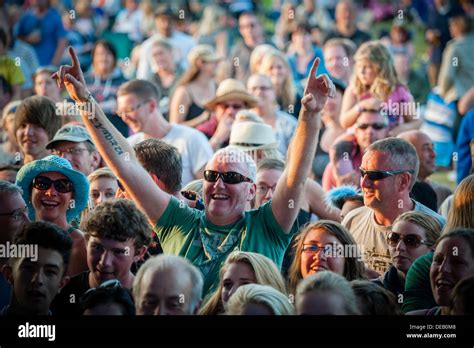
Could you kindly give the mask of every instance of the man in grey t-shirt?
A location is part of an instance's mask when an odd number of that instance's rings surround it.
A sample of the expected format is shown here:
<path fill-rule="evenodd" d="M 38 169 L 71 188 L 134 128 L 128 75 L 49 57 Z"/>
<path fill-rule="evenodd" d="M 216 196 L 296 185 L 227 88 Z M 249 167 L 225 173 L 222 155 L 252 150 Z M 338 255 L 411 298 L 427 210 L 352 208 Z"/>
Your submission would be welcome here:
<path fill-rule="evenodd" d="M 417 210 L 435 217 L 443 226 L 445 222 L 444 218 L 420 203 L 411 199 L 409 194 L 415 182 L 419 168 L 419 161 L 416 150 L 412 145 L 403 139 L 393 138 L 388 138 L 377 141 L 368 147 L 363 157 L 361 167 L 361 185 L 365 206 L 351 211 L 344 219 L 342 224 L 349 229 L 355 240 L 364 252 L 364 260 L 369 268 L 381 273 L 387 270 L 391 261 L 386 238 L 388 232 L 390 232 L 392 223 L 398 216 L 407 211 Z"/>

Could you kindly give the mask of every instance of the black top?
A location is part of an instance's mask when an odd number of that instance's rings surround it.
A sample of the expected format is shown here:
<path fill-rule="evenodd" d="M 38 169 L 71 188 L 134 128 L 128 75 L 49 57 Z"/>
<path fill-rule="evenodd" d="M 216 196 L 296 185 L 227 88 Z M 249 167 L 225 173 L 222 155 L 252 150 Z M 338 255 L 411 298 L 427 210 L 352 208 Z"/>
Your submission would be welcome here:
<path fill-rule="evenodd" d="M 82 296 L 85 292 L 91 288 L 88 279 L 90 271 L 85 271 L 71 278 L 67 285 L 60 292 L 53 301 L 51 308 L 53 315 L 64 316 L 78 316 L 82 315 L 80 300 Z"/>

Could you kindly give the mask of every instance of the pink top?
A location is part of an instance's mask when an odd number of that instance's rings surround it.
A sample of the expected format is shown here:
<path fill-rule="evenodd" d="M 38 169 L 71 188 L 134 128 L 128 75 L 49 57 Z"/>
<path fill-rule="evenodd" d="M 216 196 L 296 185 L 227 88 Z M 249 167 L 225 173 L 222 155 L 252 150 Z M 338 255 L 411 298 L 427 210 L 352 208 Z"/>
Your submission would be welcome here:
<path fill-rule="evenodd" d="M 389 128 L 391 129 L 400 124 L 404 123 L 404 115 L 413 114 L 413 116 L 416 112 L 414 100 L 412 95 L 406 86 L 401 84 L 396 87 L 394 91 L 390 94 L 382 105 L 381 111 L 386 113 L 389 119 Z M 367 99 L 373 96 L 369 92 L 360 97 L 360 101 L 361 100 Z"/>

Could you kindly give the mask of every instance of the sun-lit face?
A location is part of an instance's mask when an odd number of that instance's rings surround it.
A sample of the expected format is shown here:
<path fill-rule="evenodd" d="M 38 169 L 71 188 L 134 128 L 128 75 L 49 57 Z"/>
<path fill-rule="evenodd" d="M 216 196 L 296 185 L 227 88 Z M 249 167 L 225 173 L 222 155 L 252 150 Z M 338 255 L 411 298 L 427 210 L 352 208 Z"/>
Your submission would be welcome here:
<path fill-rule="evenodd" d="M 141 256 L 136 251 L 133 238 L 122 242 L 114 239 L 90 236 L 87 242 L 87 261 L 88 267 L 91 273 L 91 277 L 94 287 L 99 285 L 105 281 L 113 279 L 117 279 L 123 284 L 128 284 L 133 277 L 130 270 L 133 263 L 138 261 Z"/>
<path fill-rule="evenodd" d="M 118 189 L 118 185 L 117 180 L 112 178 L 106 177 L 100 177 L 90 183 L 90 188 L 89 195 L 90 199 L 94 207 L 101 203 L 114 198 L 116 193 Z"/>
<path fill-rule="evenodd" d="M 325 65 L 330 74 L 334 77 L 338 79 L 346 81 L 349 77 L 351 69 L 351 61 L 350 57 L 348 57 L 346 52 L 342 46 L 338 45 L 331 45 L 326 47 L 323 52 Z"/>
<path fill-rule="evenodd" d="M 206 218 L 212 222 L 220 225 L 234 222 L 241 218 L 247 206 L 247 203 L 251 201 L 255 194 L 255 184 L 248 182 L 243 182 L 235 184 L 224 183 L 220 176 L 216 182 L 211 182 L 204 180 L 203 187 L 203 197 L 206 208 Z M 248 169 L 246 164 L 235 160 L 232 156 L 219 154 L 213 157 L 206 166 L 206 170 L 211 170 L 223 173 L 233 171 L 245 176 L 249 177 Z"/>
<path fill-rule="evenodd" d="M 341 245 L 342 244 L 337 237 L 323 229 L 319 228 L 309 231 L 304 239 L 303 244 L 305 247 L 311 245 L 317 245 L 320 249 L 313 253 L 309 248 L 302 251 L 300 269 L 302 277 L 305 278 L 315 273 L 323 271 L 331 271 L 341 275 L 344 274 L 345 257 L 336 257 L 337 254 L 331 255 L 326 255 L 325 251 L 325 247 Z"/>
<path fill-rule="evenodd" d="M 408 221 L 398 221 L 392 228 L 392 232 L 399 234 L 402 237 L 396 245 L 389 244 L 389 250 L 392 260 L 393 265 L 405 274 L 414 261 L 419 257 L 426 254 L 432 249 L 429 245 L 421 244 L 417 247 L 412 247 L 408 245 L 401 239 L 408 235 L 413 235 L 420 240 L 426 240 L 426 231 L 420 226 Z"/>
<path fill-rule="evenodd" d="M 161 69 L 166 70 L 171 70 L 174 64 L 173 59 L 173 55 L 172 51 L 160 45 L 154 45 L 152 49 L 152 66 L 155 72 Z"/>
<path fill-rule="evenodd" d="M 224 274 L 222 281 L 222 294 L 221 298 L 222 302 L 225 306 L 230 298 L 236 291 L 240 286 L 248 284 L 252 284 L 257 282 L 254 270 L 248 263 L 242 262 L 237 262 L 235 263 L 231 263 Z"/>
<path fill-rule="evenodd" d="M 55 81 L 51 77 L 49 72 L 46 71 L 41 73 L 36 76 L 34 82 L 34 86 L 35 94 L 40 96 L 44 96 L 49 98 L 54 101 L 59 101 L 60 97 L 60 90 L 57 85 Z"/>
<path fill-rule="evenodd" d="M 36 218 L 38 221 L 42 220 L 52 222 L 57 222 L 66 218 L 66 214 L 71 204 L 73 197 L 73 191 L 64 193 L 58 191 L 52 183 L 47 190 L 40 190 L 36 188 L 32 188 L 31 198 L 32 204 L 35 210 Z M 58 172 L 45 172 L 38 175 L 54 181 L 61 179 L 70 180 L 65 176 Z"/>
<path fill-rule="evenodd" d="M 102 45 L 98 45 L 94 51 L 93 60 L 93 66 L 96 72 L 103 74 L 104 73 L 110 73 L 113 71 L 115 63 L 114 58 L 111 52 L 107 48 Z"/>
<path fill-rule="evenodd" d="M 388 125 L 385 120 L 383 116 L 378 112 L 364 112 L 358 117 L 354 133 L 355 137 L 358 144 L 363 152 L 370 145 L 376 141 L 386 138 L 388 135 Z"/>
<path fill-rule="evenodd" d="M 99 163 L 100 159 L 98 153 L 94 151 L 89 151 L 87 147 L 86 141 L 80 142 L 61 141 L 59 142 L 55 142 L 53 146 L 52 153 L 53 154 L 66 159 L 70 162 L 74 169 L 81 172 L 87 176 L 93 171 L 95 170 Z"/>
<path fill-rule="evenodd" d="M 272 84 L 270 79 L 260 75 L 252 75 L 247 82 L 247 88 L 250 93 L 258 99 L 258 106 L 262 108 L 275 105 L 276 101 L 276 96 L 274 91 L 272 87 Z"/>
<path fill-rule="evenodd" d="M 256 208 L 271 200 L 275 191 L 277 183 L 282 174 L 282 171 L 275 169 L 262 169 L 257 172 L 257 181 L 256 204 Z"/>
<path fill-rule="evenodd" d="M 441 306 L 449 306 L 452 290 L 458 282 L 464 278 L 474 276 L 474 256 L 464 238 L 458 237 L 449 237 L 444 239 L 438 244 L 434 253 L 430 273 L 430 278 L 431 286 L 436 303 Z"/>
<path fill-rule="evenodd" d="M 266 76 L 267 74 L 271 79 L 273 86 L 282 86 L 283 84 L 289 76 L 289 72 L 286 66 L 283 61 L 279 58 L 278 57 L 274 57 L 266 72 Z"/>
<path fill-rule="evenodd" d="M 29 123 L 23 123 L 19 125 L 16 131 L 16 138 L 22 152 L 35 158 L 46 150 L 46 144 L 48 143 L 49 139 L 48 135 L 45 129 L 38 125 L 33 124 Z"/>
<path fill-rule="evenodd" d="M 128 126 L 136 133 L 141 132 L 148 129 L 148 124 L 151 118 L 150 114 L 152 111 L 151 100 L 144 101 L 138 98 L 135 94 L 131 93 L 123 95 L 117 97 L 117 113 Z"/>
<path fill-rule="evenodd" d="M 371 61 L 367 59 L 361 59 L 356 61 L 356 71 L 357 77 L 361 83 L 365 86 L 371 86 L 375 80 L 379 72 L 379 69 L 377 65 Z"/>
<path fill-rule="evenodd" d="M 397 200 L 400 195 L 397 185 L 398 179 L 398 175 L 390 176 L 384 179 L 372 181 L 367 175 L 361 178 L 361 185 L 364 201 L 364 205 L 371 208 L 378 209 L 392 204 L 394 200 Z M 390 161 L 389 154 L 376 151 L 365 152 L 363 157 L 361 167 L 365 170 L 376 170 L 391 171 L 396 170 Z"/>

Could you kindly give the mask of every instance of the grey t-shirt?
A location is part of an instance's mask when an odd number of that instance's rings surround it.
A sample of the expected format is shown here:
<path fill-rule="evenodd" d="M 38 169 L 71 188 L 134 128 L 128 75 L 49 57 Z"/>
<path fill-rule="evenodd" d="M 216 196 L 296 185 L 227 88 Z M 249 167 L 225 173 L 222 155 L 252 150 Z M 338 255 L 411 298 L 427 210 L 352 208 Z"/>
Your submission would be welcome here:
<path fill-rule="evenodd" d="M 382 274 L 387 271 L 391 263 L 391 259 L 388 246 L 386 239 L 387 234 L 391 231 L 392 226 L 387 226 L 379 225 L 375 220 L 374 211 L 370 208 L 365 206 L 355 209 L 347 214 L 342 223 L 350 232 L 364 255 L 364 263 L 370 268 Z M 435 212 L 418 202 L 414 201 L 415 205 L 414 210 L 424 213 L 433 217 L 439 221 L 443 227 L 445 223 L 445 219 Z"/>

